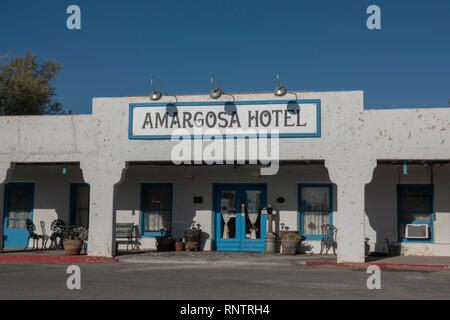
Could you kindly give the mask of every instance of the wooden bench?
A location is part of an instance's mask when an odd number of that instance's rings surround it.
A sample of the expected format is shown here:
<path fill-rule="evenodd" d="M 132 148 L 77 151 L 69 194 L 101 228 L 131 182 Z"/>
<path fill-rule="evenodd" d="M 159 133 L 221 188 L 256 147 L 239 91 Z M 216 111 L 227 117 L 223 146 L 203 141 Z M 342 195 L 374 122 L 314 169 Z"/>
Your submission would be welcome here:
<path fill-rule="evenodd" d="M 128 247 L 131 243 L 133 250 L 133 238 L 134 224 L 132 223 L 116 223 L 115 231 L 116 237 L 116 239 L 126 239 L 127 241 L 127 250 L 128 252 Z M 116 240 L 116 251 L 118 251 L 118 243 Z"/>

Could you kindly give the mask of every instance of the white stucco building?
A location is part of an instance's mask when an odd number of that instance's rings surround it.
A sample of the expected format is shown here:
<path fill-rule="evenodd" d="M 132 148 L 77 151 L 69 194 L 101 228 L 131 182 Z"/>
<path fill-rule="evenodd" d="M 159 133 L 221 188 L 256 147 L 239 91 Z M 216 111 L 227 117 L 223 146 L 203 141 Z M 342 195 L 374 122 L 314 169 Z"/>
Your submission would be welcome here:
<path fill-rule="evenodd" d="M 180 239 L 193 220 L 202 227 L 204 250 L 242 250 L 263 251 L 267 217 L 261 213 L 253 223 L 248 216 L 271 203 L 275 211 L 274 231 L 279 232 L 283 225 L 304 235 L 303 251 L 320 251 L 320 224 L 331 223 L 337 227 L 338 262 L 363 262 L 367 251 L 388 251 L 388 244 L 401 249 L 402 254 L 450 256 L 450 108 L 365 110 L 363 91 L 342 92 L 298 92 L 279 98 L 270 93 L 244 93 L 225 95 L 215 101 L 207 95 L 184 95 L 164 97 L 155 104 L 147 97 L 95 98 L 91 115 L 0 117 L 0 211 L 3 223 L 1 230 L 3 247 L 21 247 L 28 234 L 23 229 L 23 220 L 31 217 L 41 233 L 40 221 L 45 221 L 48 234 L 51 221 L 60 218 L 70 224 L 89 225 L 88 254 L 95 256 L 115 256 L 114 223 L 119 222 L 134 222 L 138 227 L 142 249 L 154 248 L 156 235 L 163 229 Z M 279 169 L 276 175 L 259 175 L 260 164 L 232 162 L 208 165 L 205 161 L 190 165 L 173 164 L 173 151 L 181 142 L 169 140 L 174 128 L 181 128 L 190 134 L 196 120 L 211 129 L 224 130 L 228 128 L 279 130 Z M 212 140 L 206 140 L 197 150 L 194 142 L 203 143 L 197 135 L 192 142 L 191 157 L 206 150 Z M 251 135 L 244 157 L 251 161 L 257 151 L 250 148 Z M 226 159 L 229 153 L 216 154 L 216 159 Z M 243 203 L 247 214 L 240 215 Z"/>

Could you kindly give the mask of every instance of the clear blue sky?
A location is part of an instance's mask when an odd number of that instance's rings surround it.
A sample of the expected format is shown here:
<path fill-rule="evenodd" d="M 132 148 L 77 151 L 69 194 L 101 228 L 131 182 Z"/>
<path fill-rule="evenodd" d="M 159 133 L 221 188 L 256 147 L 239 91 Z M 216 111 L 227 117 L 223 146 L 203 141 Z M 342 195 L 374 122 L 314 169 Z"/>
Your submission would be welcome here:
<path fill-rule="evenodd" d="M 275 87 L 275 73 L 280 71 L 286 88 L 294 90 L 364 90 L 366 108 L 393 106 L 399 107 L 448 106 L 450 97 L 450 0 L 386 0 L 297 0 L 293 1 L 169 0 L 135 0 L 125 1 L 83 0 L 66 1 L 62 0 L 0 0 L 0 54 L 21 55 L 28 49 L 43 59 L 53 59 L 62 63 L 63 68 L 53 84 L 64 109 L 72 109 L 74 113 L 90 113 L 92 97 L 139 95 L 150 93 L 149 77 L 154 73 L 169 93 L 206 93 L 210 90 L 209 78 L 211 73 L 215 74 L 225 91 L 271 91 Z M 82 13 L 82 31 L 69 31 L 66 27 L 66 8 L 72 4 L 80 5 Z M 371 31 L 366 28 L 366 8 L 372 4 L 380 5 L 382 13 L 382 31 Z"/>

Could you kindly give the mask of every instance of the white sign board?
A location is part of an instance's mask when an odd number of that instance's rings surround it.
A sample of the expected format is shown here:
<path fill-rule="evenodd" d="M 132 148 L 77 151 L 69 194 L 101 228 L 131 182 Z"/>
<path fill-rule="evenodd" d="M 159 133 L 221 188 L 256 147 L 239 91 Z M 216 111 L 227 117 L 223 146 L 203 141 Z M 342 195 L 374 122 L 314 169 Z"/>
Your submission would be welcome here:
<path fill-rule="evenodd" d="M 172 135 L 179 135 L 181 131 L 194 138 L 200 129 L 205 134 L 221 135 L 224 139 L 228 133 L 242 132 L 242 137 L 258 135 L 262 132 L 277 132 L 280 137 L 320 137 L 320 100 L 273 100 L 269 101 L 210 102 L 164 103 L 130 104 L 129 139 L 171 139 Z"/>

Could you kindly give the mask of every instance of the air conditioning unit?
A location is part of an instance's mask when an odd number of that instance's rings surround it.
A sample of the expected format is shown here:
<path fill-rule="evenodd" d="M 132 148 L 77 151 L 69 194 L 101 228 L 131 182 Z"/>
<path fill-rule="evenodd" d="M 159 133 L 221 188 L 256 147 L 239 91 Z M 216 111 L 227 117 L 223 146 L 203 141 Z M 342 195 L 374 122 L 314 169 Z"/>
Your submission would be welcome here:
<path fill-rule="evenodd" d="M 405 230 L 405 238 L 410 239 L 428 239 L 429 237 L 429 226 L 426 224 L 407 224 Z"/>

